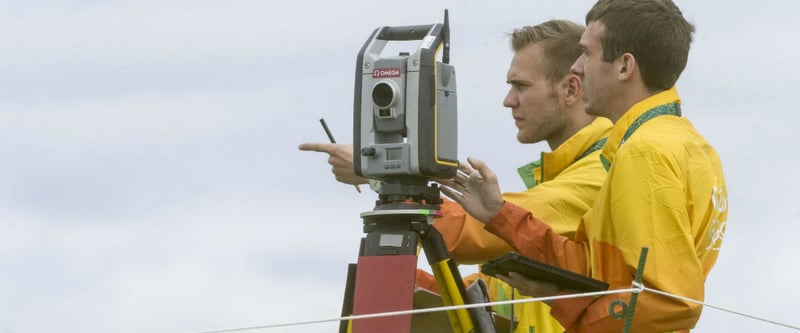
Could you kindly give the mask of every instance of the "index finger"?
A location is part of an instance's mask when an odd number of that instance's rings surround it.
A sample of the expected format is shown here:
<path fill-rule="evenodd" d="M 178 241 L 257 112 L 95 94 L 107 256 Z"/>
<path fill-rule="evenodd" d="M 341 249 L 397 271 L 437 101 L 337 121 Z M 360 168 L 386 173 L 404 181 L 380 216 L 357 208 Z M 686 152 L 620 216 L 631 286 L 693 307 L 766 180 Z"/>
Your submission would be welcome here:
<path fill-rule="evenodd" d="M 492 181 L 497 177 L 492 170 L 482 161 L 474 158 L 469 157 L 467 160 L 478 172 L 480 176 L 484 179 Z"/>
<path fill-rule="evenodd" d="M 309 151 L 322 152 L 329 153 L 333 146 L 333 144 L 325 143 L 303 143 L 298 146 L 298 150 L 305 151 Z"/>
<path fill-rule="evenodd" d="M 466 175 L 468 175 L 474 170 L 471 166 L 470 163 L 459 162 L 458 167 L 458 171 Z"/>

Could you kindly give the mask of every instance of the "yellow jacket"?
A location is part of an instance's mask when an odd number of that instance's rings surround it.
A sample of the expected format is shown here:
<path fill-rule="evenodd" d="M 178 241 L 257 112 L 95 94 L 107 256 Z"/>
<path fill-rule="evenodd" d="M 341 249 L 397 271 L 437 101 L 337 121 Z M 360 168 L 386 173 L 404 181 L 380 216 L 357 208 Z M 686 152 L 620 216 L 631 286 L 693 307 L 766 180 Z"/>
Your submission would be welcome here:
<path fill-rule="evenodd" d="M 583 218 L 574 241 L 559 235 L 543 221 L 536 210 L 529 212 L 507 201 L 498 214 L 485 227 L 506 240 L 522 254 L 576 271 L 610 283 L 610 289 L 630 288 L 642 247 L 649 247 L 643 280 L 645 286 L 692 299 L 703 300 L 705 279 L 716 260 L 725 229 L 727 214 L 727 194 L 720 160 L 715 150 L 700 136 L 687 119 L 668 113 L 680 110 L 679 98 L 674 88 L 650 97 L 636 104 L 622 116 L 611 131 L 601 157 L 608 169 L 608 174 L 594 206 Z M 700 317 L 701 305 L 648 292 L 639 294 L 632 332 L 667 332 L 692 329 Z M 629 300 L 628 293 L 593 298 L 589 297 L 554 301 L 551 313 L 570 332 L 621 332 L 624 321 L 610 318 L 608 305 L 616 299 Z"/>
<path fill-rule="evenodd" d="M 559 222 L 552 227 L 560 234 L 572 238 L 581 218 L 592 205 L 607 173 L 599 161 L 600 150 L 612 125 L 606 118 L 597 118 L 589 125 L 579 131 L 551 152 L 543 152 L 539 163 L 520 168 L 520 173 L 532 187 L 523 192 L 504 194 L 504 199 L 531 210 L 541 212 L 548 219 Z M 459 263 L 477 263 L 498 257 L 512 250 L 508 243 L 483 229 L 485 224 L 464 212 L 460 205 L 448 200 L 442 207 L 443 217 L 436 220 L 434 226 L 442 234 L 451 256 Z M 549 315 L 549 307 L 542 303 L 525 303 L 514 306 L 514 316 L 520 319 L 516 332 L 528 333 L 533 326 L 536 332 L 562 332 L 563 328 Z M 467 285 L 479 277 L 487 282 L 490 300 L 496 301 L 525 298 L 518 294 L 511 295 L 512 289 L 501 280 L 482 274 L 475 274 L 464 278 Z M 500 314 L 507 316 L 511 314 L 510 305 L 494 309 Z"/>

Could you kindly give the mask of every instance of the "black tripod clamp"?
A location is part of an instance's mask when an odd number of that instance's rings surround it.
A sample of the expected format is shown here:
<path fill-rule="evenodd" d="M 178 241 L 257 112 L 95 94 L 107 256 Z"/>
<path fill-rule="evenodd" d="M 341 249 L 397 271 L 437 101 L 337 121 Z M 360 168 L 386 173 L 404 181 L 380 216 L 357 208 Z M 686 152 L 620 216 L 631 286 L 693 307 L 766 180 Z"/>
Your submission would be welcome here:
<path fill-rule="evenodd" d="M 403 179 L 397 179 L 387 180 L 382 183 L 379 192 L 379 199 L 376 203 L 376 210 L 394 209 L 406 207 L 407 206 L 396 206 L 393 204 L 415 204 L 423 206 L 427 206 L 433 209 L 438 210 L 442 201 L 438 184 L 434 183 L 427 185 L 427 181 L 423 179 L 411 178 L 405 178 Z"/>

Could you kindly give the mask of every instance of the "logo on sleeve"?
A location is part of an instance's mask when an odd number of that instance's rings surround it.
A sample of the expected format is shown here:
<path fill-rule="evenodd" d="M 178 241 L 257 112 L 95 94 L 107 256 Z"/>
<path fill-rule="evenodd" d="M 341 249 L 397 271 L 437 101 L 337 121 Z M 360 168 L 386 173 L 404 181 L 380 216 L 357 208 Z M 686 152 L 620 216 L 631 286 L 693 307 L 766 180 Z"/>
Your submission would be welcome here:
<path fill-rule="evenodd" d="M 715 186 L 713 189 L 711 198 L 713 209 L 711 223 L 708 232 L 709 244 L 706 250 L 719 251 L 726 229 L 726 218 L 728 206 L 727 196 L 721 188 Z"/>

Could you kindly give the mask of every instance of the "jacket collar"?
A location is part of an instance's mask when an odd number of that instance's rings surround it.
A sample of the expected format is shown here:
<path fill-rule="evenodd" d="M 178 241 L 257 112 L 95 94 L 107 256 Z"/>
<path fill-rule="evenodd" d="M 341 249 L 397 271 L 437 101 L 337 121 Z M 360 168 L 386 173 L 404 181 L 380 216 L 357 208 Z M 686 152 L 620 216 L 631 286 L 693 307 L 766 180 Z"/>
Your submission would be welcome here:
<path fill-rule="evenodd" d="M 588 125 L 581 129 L 559 146 L 553 152 L 541 152 L 541 159 L 518 168 L 519 173 L 528 188 L 530 188 L 540 183 L 551 180 L 557 176 L 573 163 L 601 139 L 605 137 L 612 125 L 606 118 L 598 117 Z"/>
<path fill-rule="evenodd" d="M 613 160 L 621 144 L 621 142 L 625 134 L 637 119 L 650 109 L 662 105 L 681 102 L 680 98 L 675 87 L 671 88 L 653 95 L 635 104 L 622 115 L 614 125 L 608 136 L 608 140 L 605 145 L 602 152 L 604 163 L 611 163 Z"/>

